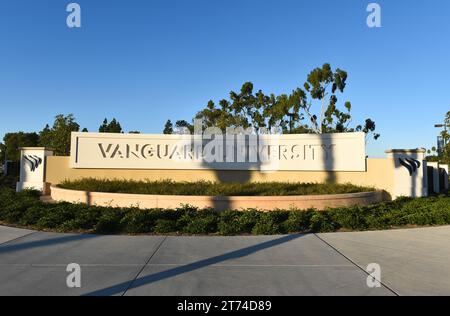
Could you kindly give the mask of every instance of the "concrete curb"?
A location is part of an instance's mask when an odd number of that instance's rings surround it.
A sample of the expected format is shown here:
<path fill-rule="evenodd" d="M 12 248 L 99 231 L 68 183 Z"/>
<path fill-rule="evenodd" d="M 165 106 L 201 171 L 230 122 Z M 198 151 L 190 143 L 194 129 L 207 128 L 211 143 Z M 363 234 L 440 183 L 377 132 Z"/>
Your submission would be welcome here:
<path fill-rule="evenodd" d="M 158 208 L 164 208 L 171 209 L 179 207 L 186 204 L 200 208 L 213 208 L 218 211 L 228 210 L 226 209 L 240 210 L 252 208 L 263 210 L 288 209 L 292 208 L 301 209 L 305 209 L 314 208 L 322 211 L 328 207 L 338 207 L 375 204 L 385 200 L 385 195 L 383 191 L 376 191 L 345 194 L 321 195 L 291 196 L 198 196 L 164 195 L 152 195 L 94 192 L 82 191 L 63 189 L 55 186 L 51 186 L 51 198 L 55 201 L 75 203 L 82 203 L 90 205 L 121 207 L 136 207 L 141 209 Z"/>

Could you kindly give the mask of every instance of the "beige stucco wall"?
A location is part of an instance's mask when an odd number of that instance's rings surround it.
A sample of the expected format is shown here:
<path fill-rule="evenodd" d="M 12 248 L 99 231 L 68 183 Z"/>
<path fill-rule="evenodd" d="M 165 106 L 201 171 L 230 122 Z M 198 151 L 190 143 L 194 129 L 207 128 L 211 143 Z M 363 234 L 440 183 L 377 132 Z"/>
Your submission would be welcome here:
<path fill-rule="evenodd" d="M 55 185 L 65 180 L 74 180 L 88 177 L 112 179 L 143 180 L 157 180 L 170 179 L 176 181 L 192 181 L 203 180 L 233 182 L 260 182 L 264 181 L 291 182 L 325 182 L 352 183 L 356 185 L 368 186 L 372 186 L 378 189 L 392 192 L 393 184 L 393 168 L 391 159 L 367 159 L 367 172 L 328 172 L 306 171 L 279 171 L 266 173 L 262 173 L 258 171 L 226 171 L 204 170 L 151 170 L 121 169 L 73 169 L 69 167 L 69 157 L 54 157 L 47 157 L 47 165 L 45 178 L 45 182 Z"/>
<path fill-rule="evenodd" d="M 124 194 L 115 193 L 93 192 L 69 190 L 51 186 L 51 193 L 52 200 L 61 202 L 80 203 L 91 205 L 119 207 L 135 207 L 143 209 L 159 208 L 166 209 L 174 209 L 186 204 L 197 207 L 200 209 L 209 208 L 213 208 L 218 211 L 229 210 L 247 210 L 253 208 L 269 211 L 279 209 L 295 209 L 304 210 L 312 208 L 323 210 L 329 207 L 342 207 L 360 205 L 368 205 L 382 202 L 385 197 L 382 191 L 365 192 L 348 194 L 326 195 L 286 196 L 233 196 L 229 197 L 217 196 L 196 196 L 164 195 Z"/>

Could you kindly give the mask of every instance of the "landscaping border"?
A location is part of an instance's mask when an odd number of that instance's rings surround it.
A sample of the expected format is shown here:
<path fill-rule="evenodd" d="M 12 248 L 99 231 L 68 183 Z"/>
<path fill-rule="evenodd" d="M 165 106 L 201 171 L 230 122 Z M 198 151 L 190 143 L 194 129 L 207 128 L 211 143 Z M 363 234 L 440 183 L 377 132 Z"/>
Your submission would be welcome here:
<path fill-rule="evenodd" d="M 54 186 L 51 186 L 51 199 L 58 202 L 82 203 L 90 205 L 117 207 L 136 207 L 142 209 L 151 209 L 155 208 L 170 209 L 180 207 L 180 205 L 188 205 L 196 207 L 200 209 L 208 208 L 212 208 L 217 211 L 230 210 L 257 209 L 269 211 L 279 209 L 312 209 L 323 210 L 330 207 L 362 206 L 379 203 L 387 200 L 386 195 L 383 191 L 376 191 L 340 194 L 320 195 L 284 196 L 197 196 L 175 195 L 153 195 L 93 192 L 65 189 Z"/>

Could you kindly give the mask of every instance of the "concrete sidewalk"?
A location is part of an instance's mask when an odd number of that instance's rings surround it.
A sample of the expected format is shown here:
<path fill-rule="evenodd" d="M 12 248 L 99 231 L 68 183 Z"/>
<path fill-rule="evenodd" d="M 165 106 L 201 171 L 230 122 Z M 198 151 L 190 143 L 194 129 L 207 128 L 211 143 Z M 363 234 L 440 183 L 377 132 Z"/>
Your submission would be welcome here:
<path fill-rule="evenodd" d="M 47 233 L 0 227 L 0 295 L 226 295 L 395 295 L 395 291 L 400 294 L 449 294 L 448 284 L 450 277 L 447 266 L 449 249 L 445 239 L 450 233 L 450 227 L 405 231 L 421 240 L 426 239 L 429 251 L 423 249 L 424 263 L 429 261 L 432 251 L 437 275 L 416 273 L 411 276 L 411 271 L 398 264 L 399 260 L 407 262 L 420 259 L 419 253 L 403 252 L 404 257 L 395 256 L 398 252 L 396 247 L 404 248 L 403 240 L 414 237 L 405 237 L 398 231 L 336 234 L 269 236 L 205 237 L 123 236 L 106 236 Z M 382 281 L 389 287 L 369 288 L 366 283 L 368 275 L 364 268 L 371 262 L 380 263 L 382 268 Z M 66 286 L 66 266 L 70 263 L 81 264 L 81 289 L 71 289 Z M 398 282 L 398 274 L 401 280 L 415 277 L 416 283 Z M 412 289 L 421 279 L 427 285 Z M 383 244 L 383 240 L 389 240 L 389 250 Z M 371 242 L 375 233 L 384 237 L 377 237 Z M 430 286 L 436 284 L 431 293 Z M 367 250 L 366 243 L 372 245 Z"/>
<path fill-rule="evenodd" d="M 378 263 L 381 267 L 382 273 L 381 278 L 383 283 L 400 295 L 450 295 L 450 226 L 440 227 L 383 231 L 322 234 L 317 235 L 362 268 L 371 263 Z"/>

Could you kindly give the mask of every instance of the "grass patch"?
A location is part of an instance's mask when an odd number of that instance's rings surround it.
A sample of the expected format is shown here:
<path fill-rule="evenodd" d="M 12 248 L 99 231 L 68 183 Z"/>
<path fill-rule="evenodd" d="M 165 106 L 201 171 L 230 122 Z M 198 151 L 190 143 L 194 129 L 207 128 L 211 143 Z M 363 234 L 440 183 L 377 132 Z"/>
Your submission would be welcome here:
<path fill-rule="evenodd" d="M 135 208 L 120 208 L 89 206 L 82 204 L 59 203 L 53 204 L 42 203 L 37 192 L 25 191 L 17 193 L 12 188 L 0 188 L 0 222 L 17 226 L 39 229 L 49 229 L 62 232 L 88 232 L 110 234 L 210 234 L 230 235 L 251 234 L 259 235 L 310 232 L 330 232 L 342 230 L 369 230 L 388 229 L 392 227 L 450 225 L 450 196 L 444 196 L 414 199 L 405 198 L 370 206 L 337 208 L 324 211 L 308 210 L 279 210 L 271 212 L 262 212 L 257 210 L 216 212 L 210 209 L 202 210 L 188 206 L 167 210 L 157 209 L 139 210 Z"/>
<path fill-rule="evenodd" d="M 175 182 L 170 180 L 158 181 L 140 181 L 118 180 L 106 180 L 90 178 L 87 178 L 74 181 L 65 181 L 57 186 L 66 189 L 96 192 L 121 193 L 156 195 L 172 195 L 235 196 L 281 196 L 304 195 L 314 195 L 337 194 L 374 191 L 374 188 L 356 186 L 351 184 L 333 184 L 311 183 L 288 183 L 270 182 L 248 183 L 243 184 L 237 183 L 224 183 L 204 181 L 192 182 Z"/>

